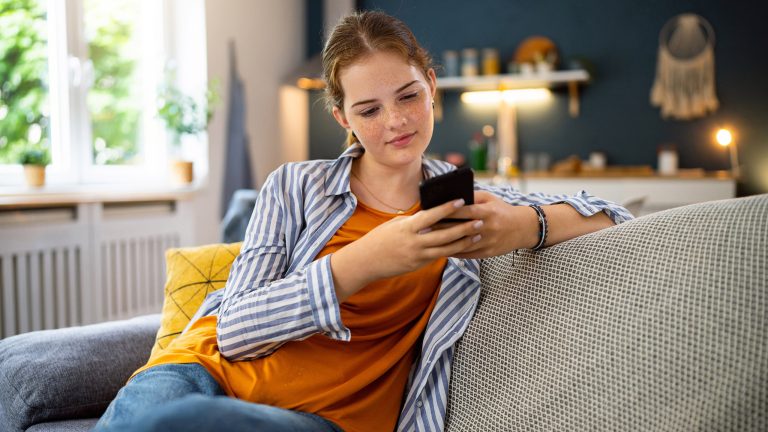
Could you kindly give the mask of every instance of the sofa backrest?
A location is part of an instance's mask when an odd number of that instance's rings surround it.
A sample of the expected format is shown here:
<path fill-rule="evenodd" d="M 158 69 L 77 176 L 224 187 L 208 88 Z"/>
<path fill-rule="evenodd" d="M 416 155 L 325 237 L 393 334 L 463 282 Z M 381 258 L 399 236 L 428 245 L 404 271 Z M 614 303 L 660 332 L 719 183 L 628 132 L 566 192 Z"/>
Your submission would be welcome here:
<path fill-rule="evenodd" d="M 522 252 L 486 260 L 481 264 L 482 294 L 474 319 L 456 348 L 451 380 L 446 431 L 583 430 L 768 430 L 768 195 L 752 197 L 698 204 L 656 213 L 534 253 Z"/>

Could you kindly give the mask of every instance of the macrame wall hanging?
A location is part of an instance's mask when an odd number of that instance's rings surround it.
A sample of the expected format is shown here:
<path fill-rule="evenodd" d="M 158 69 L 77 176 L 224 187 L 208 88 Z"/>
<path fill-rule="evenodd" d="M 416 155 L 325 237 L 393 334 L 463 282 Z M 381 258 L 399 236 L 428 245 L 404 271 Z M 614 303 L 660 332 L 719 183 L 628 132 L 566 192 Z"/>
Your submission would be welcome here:
<path fill-rule="evenodd" d="M 697 14 L 682 14 L 672 18 L 665 24 L 660 33 L 656 75 L 650 97 L 652 105 L 661 107 L 661 117 L 685 120 L 704 116 L 714 111 L 720 106 L 715 93 L 714 46 L 715 41 L 714 30 L 707 20 Z"/>

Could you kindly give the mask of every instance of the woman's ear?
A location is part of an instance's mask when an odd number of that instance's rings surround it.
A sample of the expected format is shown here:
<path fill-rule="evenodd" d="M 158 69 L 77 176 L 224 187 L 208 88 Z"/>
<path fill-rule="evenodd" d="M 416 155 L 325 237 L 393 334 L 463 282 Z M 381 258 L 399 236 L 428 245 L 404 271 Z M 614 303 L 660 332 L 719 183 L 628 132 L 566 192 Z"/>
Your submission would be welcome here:
<path fill-rule="evenodd" d="M 351 127 L 350 126 L 342 110 L 335 106 L 332 109 L 332 114 L 335 119 L 340 125 L 341 127 L 345 129 L 349 129 Z"/>
<path fill-rule="evenodd" d="M 436 93 L 436 76 L 435 72 L 433 68 L 429 68 L 427 72 L 427 77 L 429 86 L 433 101 Z"/>

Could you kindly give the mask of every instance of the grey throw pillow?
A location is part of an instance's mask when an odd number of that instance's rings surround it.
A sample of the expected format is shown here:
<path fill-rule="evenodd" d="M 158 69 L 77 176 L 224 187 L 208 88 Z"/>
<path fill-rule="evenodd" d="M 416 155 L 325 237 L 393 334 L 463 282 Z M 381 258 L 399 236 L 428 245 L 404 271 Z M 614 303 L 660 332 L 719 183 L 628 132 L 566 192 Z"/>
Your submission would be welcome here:
<path fill-rule="evenodd" d="M 132 373 L 148 359 L 160 321 L 160 314 L 144 316 L 128 320 L 111 322 L 79 327 L 33 332 L 10 337 L 0 341 L 0 407 L 4 411 L 6 426 L 11 430 L 23 431 L 30 426 L 41 422 L 65 419 L 99 417 Z"/>

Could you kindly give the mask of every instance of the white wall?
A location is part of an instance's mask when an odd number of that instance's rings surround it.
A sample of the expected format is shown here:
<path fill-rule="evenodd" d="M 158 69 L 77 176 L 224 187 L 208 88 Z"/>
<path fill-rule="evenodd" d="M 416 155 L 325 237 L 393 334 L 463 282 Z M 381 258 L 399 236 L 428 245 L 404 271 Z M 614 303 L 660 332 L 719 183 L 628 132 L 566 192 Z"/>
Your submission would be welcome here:
<path fill-rule="evenodd" d="M 247 133 L 250 141 L 253 178 L 261 185 L 268 174 L 283 162 L 284 158 L 281 148 L 279 89 L 285 77 L 304 61 L 305 47 L 304 41 L 305 29 L 304 0 L 206 0 L 206 41 L 208 53 L 208 77 L 219 81 L 222 98 L 209 127 L 209 180 L 195 198 L 196 228 L 196 244 L 214 243 L 220 240 L 219 225 L 226 142 L 227 94 L 229 85 L 228 64 L 228 41 L 233 40 L 236 46 L 237 64 L 245 89 Z"/>

